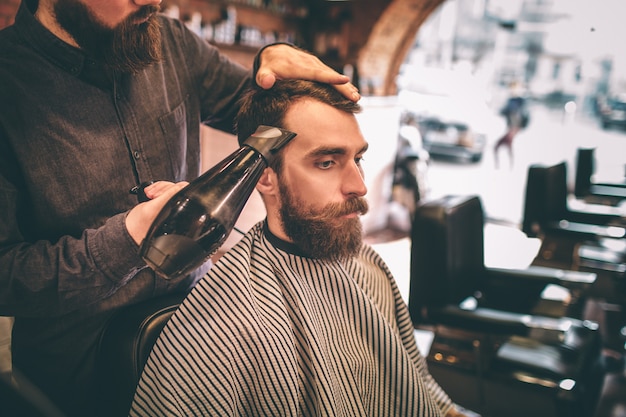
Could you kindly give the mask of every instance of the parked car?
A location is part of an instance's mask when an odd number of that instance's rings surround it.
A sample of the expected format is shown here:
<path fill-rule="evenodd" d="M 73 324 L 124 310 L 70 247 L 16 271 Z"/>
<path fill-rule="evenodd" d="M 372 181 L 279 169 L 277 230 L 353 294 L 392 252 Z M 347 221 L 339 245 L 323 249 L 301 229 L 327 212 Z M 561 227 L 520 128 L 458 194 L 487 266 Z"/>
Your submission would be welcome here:
<path fill-rule="evenodd" d="M 443 69 L 406 66 L 398 79 L 398 100 L 402 109 L 400 125 L 414 125 L 418 127 L 422 137 L 423 146 L 433 159 L 442 157 L 465 161 L 476 162 L 481 160 L 485 149 L 490 140 L 495 140 L 495 136 L 502 133 L 505 128 L 504 120 L 495 113 L 487 104 L 485 90 L 480 87 L 480 83 L 471 75 Z"/>
<path fill-rule="evenodd" d="M 424 149 L 434 157 L 442 157 L 465 160 L 472 162 L 479 162 L 482 158 L 486 143 L 486 135 L 472 130 L 467 124 L 454 121 L 444 121 L 436 117 L 427 117 L 415 115 L 408 111 L 401 116 L 401 128 L 412 124 L 416 125 L 420 132 Z"/>
<path fill-rule="evenodd" d="M 600 114 L 601 124 L 604 129 L 607 129 L 613 126 L 617 126 L 622 128 L 626 128 L 626 97 L 619 96 L 621 97 L 614 97 L 601 101 L 599 106 Z"/>

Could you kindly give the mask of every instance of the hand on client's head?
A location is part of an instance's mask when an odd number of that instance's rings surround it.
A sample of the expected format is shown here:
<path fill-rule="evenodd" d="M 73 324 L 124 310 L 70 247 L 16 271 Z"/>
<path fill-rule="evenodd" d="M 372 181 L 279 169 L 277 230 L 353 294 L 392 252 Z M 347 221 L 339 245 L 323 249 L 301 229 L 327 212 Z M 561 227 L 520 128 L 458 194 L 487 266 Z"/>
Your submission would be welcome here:
<path fill-rule="evenodd" d="M 361 98 L 357 88 L 351 83 L 349 77 L 339 73 L 322 62 L 318 57 L 300 49 L 286 44 L 277 44 L 265 48 L 260 57 L 260 64 L 256 76 L 256 84 L 265 89 L 273 87 L 276 81 L 282 79 L 296 79 L 316 81 L 330 84 L 344 96 L 355 102 Z"/>

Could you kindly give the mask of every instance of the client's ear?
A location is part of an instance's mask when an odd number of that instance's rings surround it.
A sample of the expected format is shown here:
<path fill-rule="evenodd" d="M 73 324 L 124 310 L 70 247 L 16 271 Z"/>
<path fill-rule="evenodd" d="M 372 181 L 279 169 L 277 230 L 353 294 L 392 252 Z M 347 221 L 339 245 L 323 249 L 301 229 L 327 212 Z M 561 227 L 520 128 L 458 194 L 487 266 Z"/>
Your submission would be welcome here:
<path fill-rule="evenodd" d="M 277 176 L 275 172 L 272 168 L 265 168 L 265 169 L 256 185 L 256 189 L 263 195 L 267 196 L 274 195 L 278 195 L 279 188 L 278 185 L 278 180 Z"/>

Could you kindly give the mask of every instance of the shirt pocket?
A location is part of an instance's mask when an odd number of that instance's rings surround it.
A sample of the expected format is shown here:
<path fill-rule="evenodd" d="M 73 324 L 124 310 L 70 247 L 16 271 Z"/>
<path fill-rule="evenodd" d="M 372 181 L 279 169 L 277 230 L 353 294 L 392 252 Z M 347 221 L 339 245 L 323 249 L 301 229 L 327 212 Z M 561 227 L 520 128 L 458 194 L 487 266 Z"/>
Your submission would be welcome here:
<path fill-rule="evenodd" d="M 187 114 L 189 95 L 183 101 L 170 112 L 159 117 L 159 123 L 164 136 L 165 145 L 169 154 L 169 158 L 172 172 L 172 180 L 176 181 L 185 180 L 187 176 L 188 169 L 187 164 L 187 154 L 189 150 L 188 125 Z"/>

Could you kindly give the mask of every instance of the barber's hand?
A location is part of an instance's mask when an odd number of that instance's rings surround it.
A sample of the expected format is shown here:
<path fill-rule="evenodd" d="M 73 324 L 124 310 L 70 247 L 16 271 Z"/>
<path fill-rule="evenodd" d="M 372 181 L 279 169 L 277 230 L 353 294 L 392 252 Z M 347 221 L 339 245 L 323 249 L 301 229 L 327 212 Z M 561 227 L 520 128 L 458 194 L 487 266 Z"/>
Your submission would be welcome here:
<path fill-rule="evenodd" d="M 277 79 L 298 79 L 316 81 L 334 85 L 337 90 L 347 98 L 355 102 L 361 98 L 357 88 L 350 82 L 348 77 L 337 72 L 323 63 L 319 58 L 307 52 L 285 44 L 278 44 L 266 47 L 261 53 L 260 60 L 260 65 L 256 75 L 256 83 L 263 88 L 267 89 L 271 88 Z"/>
<path fill-rule="evenodd" d="M 132 209 L 128 214 L 125 222 L 128 232 L 138 246 L 143 240 L 146 236 L 151 225 L 163 207 L 174 195 L 188 184 L 188 182 L 181 182 L 175 183 L 164 181 L 158 181 L 145 188 L 144 192 L 150 200 L 139 204 Z"/>

